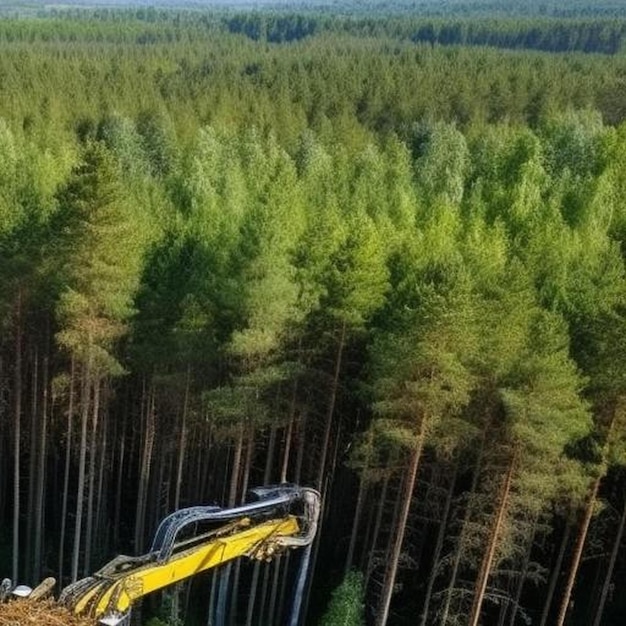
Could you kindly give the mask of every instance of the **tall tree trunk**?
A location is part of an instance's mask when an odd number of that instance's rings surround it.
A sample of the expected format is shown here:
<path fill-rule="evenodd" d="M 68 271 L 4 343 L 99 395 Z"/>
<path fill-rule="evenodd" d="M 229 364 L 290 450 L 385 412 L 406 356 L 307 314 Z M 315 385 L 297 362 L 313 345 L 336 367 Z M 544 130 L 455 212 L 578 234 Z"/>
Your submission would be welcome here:
<path fill-rule="evenodd" d="M 472 608 L 470 614 L 469 622 L 470 626 L 477 626 L 479 619 L 489 577 L 494 559 L 500 533 L 505 514 L 517 456 L 517 452 L 513 452 L 502 486 L 497 507 L 495 520 L 490 533 L 487 550 L 481 564 L 475 588 Z"/>
<path fill-rule="evenodd" d="M 295 419 L 291 418 L 288 423 L 287 430 L 285 436 L 285 446 L 283 454 L 283 458 L 281 468 L 280 478 L 280 482 L 283 483 L 287 482 L 287 476 L 291 450 L 293 429 L 294 420 Z"/>
<path fill-rule="evenodd" d="M 91 349 L 83 368 L 82 377 L 81 402 L 81 430 L 79 456 L 79 467 L 77 491 L 75 527 L 72 560 L 71 579 L 74 583 L 78 578 L 78 572 L 82 531 L 84 495 L 85 487 L 86 460 L 87 450 L 87 436 L 89 412 L 90 403 L 92 358 Z"/>
<path fill-rule="evenodd" d="M 541 619 L 539 626 L 546 626 L 554 594 L 558 580 L 560 576 L 562 566 L 566 550 L 572 530 L 572 525 L 568 519 L 565 530 L 562 537 L 556 562 L 552 570 L 548 589 L 544 603 Z"/>
<path fill-rule="evenodd" d="M 304 413 L 298 421 L 297 428 L 297 435 L 298 445 L 294 475 L 297 477 L 301 476 L 305 453 L 306 441 L 306 437 L 307 415 Z M 299 479 L 296 477 L 296 484 L 299 484 Z"/>
<path fill-rule="evenodd" d="M 285 446 L 283 454 L 280 477 L 280 482 L 287 482 L 287 476 L 291 453 L 294 429 L 294 425 L 296 421 L 296 415 L 297 395 L 299 379 L 296 377 L 293 382 L 289 409 L 287 430 L 285 436 Z"/>
<path fill-rule="evenodd" d="M 240 475 L 241 473 L 241 462 L 243 453 L 244 433 L 244 428 L 243 423 L 241 423 L 233 457 L 228 500 L 228 507 L 234 507 L 237 501 L 237 495 Z M 217 601 L 215 622 L 216 626 L 223 626 L 227 623 L 226 612 L 226 608 L 228 601 L 228 590 L 232 569 L 232 562 L 229 562 L 220 569 L 219 579 L 219 587 Z"/>
<path fill-rule="evenodd" d="M 176 475 L 176 480 L 174 502 L 174 511 L 180 507 L 181 491 L 183 478 L 183 473 L 187 441 L 187 423 L 190 389 L 190 381 L 191 375 L 190 370 L 190 366 L 187 367 L 183 407 L 181 418 L 179 443 L 178 448 L 178 459 Z"/>
<path fill-rule="evenodd" d="M 139 482 L 136 514 L 135 533 L 134 537 L 136 550 L 141 553 L 143 549 L 145 524 L 147 505 L 147 496 L 150 478 L 152 457 L 155 435 L 155 393 L 154 386 L 152 383 L 148 392 L 146 411 L 146 427 L 143 439 L 143 446 Z"/>
<path fill-rule="evenodd" d="M 248 436 L 248 444 L 246 450 L 246 454 L 244 463 L 242 481 L 239 500 L 243 505 L 249 486 L 250 474 L 252 466 L 252 461 L 255 450 L 255 441 L 254 432 L 252 429 Z M 271 462 L 271 457 L 268 457 L 270 464 Z"/>
<path fill-rule="evenodd" d="M 85 548 L 83 574 L 85 577 L 89 575 L 91 570 L 91 556 L 93 544 L 94 510 L 95 488 L 96 460 L 101 447 L 98 444 L 99 410 L 100 412 L 100 390 L 101 384 L 99 380 L 95 380 L 93 388 L 93 397 L 91 431 L 89 458 L 88 481 L 87 510 L 85 541 Z"/>
<path fill-rule="evenodd" d="M 586 508 L 584 517 L 579 532 L 567 580 L 566 586 L 564 591 L 556 624 L 556 626 L 563 626 L 570 606 L 570 601 L 584 547 L 587 534 L 595 506 L 596 499 L 600 484 L 601 477 L 597 477 L 593 483 L 591 493 Z"/>
<path fill-rule="evenodd" d="M 214 570 L 212 577 L 210 590 L 209 597 L 209 602 L 207 618 L 207 622 L 206 626 L 215 626 L 216 614 L 216 608 L 217 582 L 220 575 L 218 570 Z"/>
<path fill-rule="evenodd" d="M 179 429 L 178 456 L 176 464 L 176 470 L 173 507 L 174 511 L 180 509 L 181 492 L 183 477 L 183 472 L 186 453 L 187 441 L 187 418 L 189 402 L 190 386 L 190 365 L 188 365 L 186 372 L 184 397 Z M 171 596 L 171 602 L 169 610 L 170 621 L 175 624 L 179 623 L 181 612 L 181 595 L 185 588 L 185 583 L 178 583 L 173 586 Z"/>
<path fill-rule="evenodd" d="M 367 488 L 367 470 L 365 470 L 359 480 L 359 486 L 356 506 L 355 509 L 349 545 L 344 568 L 344 575 L 350 571 L 352 565 L 360 521 Z"/>
<path fill-rule="evenodd" d="M 75 373 L 75 360 L 73 356 L 71 360 L 68 405 L 66 439 L 65 462 L 64 471 L 61 522 L 59 549 L 58 559 L 59 585 L 62 589 L 64 585 L 63 579 L 64 562 L 66 522 L 68 506 L 69 484 L 69 480 L 71 456 L 73 429 L 74 395 Z"/>
<path fill-rule="evenodd" d="M 386 472 L 383 481 L 382 489 L 379 497 L 378 498 L 378 503 L 376 517 L 374 524 L 374 528 L 369 543 L 370 548 L 367 554 L 367 561 L 364 569 L 366 578 L 365 583 L 366 585 L 373 568 L 374 557 L 382 523 L 383 515 L 387 498 L 387 494 L 389 486 L 390 477 L 389 472 Z"/>
<path fill-rule="evenodd" d="M 101 429 L 101 443 L 100 457 L 98 469 L 98 478 L 96 494 L 95 511 L 95 536 L 104 540 L 108 538 L 107 534 L 104 529 L 105 525 L 104 518 L 108 511 L 105 505 L 107 501 L 104 491 L 104 479 L 107 460 L 109 441 L 109 422 L 106 407 Z M 97 541 L 97 545 L 106 548 L 106 541 Z M 105 399 L 104 405 L 108 407 L 108 399 Z"/>
<path fill-rule="evenodd" d="M 267 624 L 274 624 L 278 623 L 276 613 L 276 605 L 279 587 L 279 580 L 281 568 L 282 557 L 278 557 L 269 566 L 272 571 L 272 583 L 270 587 L 270 597 L 267 615 Z"/>
<path fill-rule="evenodd" d="M 35 496 L 35 525 L 34 566 L 34 574 L 33 578 L 36 585 L 40 580 L 41 576 L 42 554 L 42 537 L 44 525 L 44 495 L 46 460 L 46 448 L 48 417 L 49 375 L 49 364 L 48 355 L 43 358 L 43 393 L 41 414 L 39 435 L 37 473 Z"/>
<path fill-rule="evenodd" d="M 22 385 L 22 292 L 18 290 L 15 318 L 16 322 L 15 339 L 14 399 L 14 447 L 13 486 L 13 512 L 12 577 L 15 582 L 19 577 L 19 553 L 20 535 L 19 531 L 20 511 L 20 486 L 21 468 L 20 464 L 21 444 Z"/>
<path fill-rule="evenodd" d="M 404 484 L 402 495 L 402 503 L 399 517 L 385 573 L 379 606 L 375 620 L 375 626 L 385 626 L 387 622 L 403 543 L 416 479 L 425 439 L 426 418 L 422 417 L 420 428 L 414 448 L 411 452 L 407 474 Z"/>
<path fill-rule="evenodd" d="M 263 480 L 264 484 L 270 484 L 272 477 L 274 473 L 273 469 L 274 465 L 274 457 L 276 448 L 277 434 L 277 427 L 272 424 L 270 428 L 270 433 L 266 456 L 266 462 Z"/>
<path fill-rule="evenodd" d="M 298 421 L 293 420 L 298 444 L 295 467 L 293 477 L 295 484 L 301 484 L 302 478 L 302 471 L 305 442 L 306 420 L 306 414 L 303 414 Z M 288 602 L 287 597 L 288 584 L 291 580 L 289 575 L 291 556 L 290 552 L 287 552 L 282 559 L 283 574 L 278 603 L 278 611 L 276 623 L 283 623 L 288 618 L 282 619 Z M 295 389 L 294 392 L 294 401 L 293 408 L 295 409 Z M 319 536 L 319 527 L 317 533 Z"/>
<path fill-rule="evenodd" d="M 123 415 L 121 428 L 121 432 L 116 439 L 120 442 L 119 454 L 117 464 L 117 476 L 115 497 L 114 512 L 113 541 L 113 545 L 119 545 L 120 520 L 122 504 L 122 491 L 124 484 L 124 471 L 126 444 L 126 425 L 128 408 L 126 406 L 123 411 Z"/>
<path fill-rule="evenodd" d="M 319 463 L 316 484 L 317 488 L 321 490 L 323 485 L 332 426 L 341 369 L 343 353 L 345 345 L 347 330 L 347 324 L 344 320 L 341 326 L 338 346 L 335 361 L 335 366 L 330 390 L 330 394 L 325 417 L 324 430 L 321 447 L 321 457 Z"/>
<path fill-rule="evenodd" d="M 248 490 L 249 479 L 255 446 L 254 433 L 252 430 L 248 436 L 248 442 L 244 464 L 244 468 L 242 481 L 240 502 L 243 504 L 245 501 L 245 496 Z M 231 609 L 229 617 L 229 624 L 232 626 L 237 623 L 239 589 L 241 572 L 241 559 L 237 559 L 234 565 L 234 575 L 233 590 L 231 598 Z M 267 456 L 267 465 L 271 465 L 271 456 Z"/>
<path fill-rule="evenodd" d="M 519 580 L 517 585 L 510 618 L 509 622 L 510 626 L 514 626 L 519 608 L 522 594 L 528 571 L 536 530 L 538 520 L 538 516 L 536 514 L 533 519 L 528 543 L 521 571 Z"/>
<path fill-rule="evenodd" d="M 455 553 L 450 581 L 446 593 L 444 605 L 441 613 L 442 617 L 440 622 L 441 626 L 446 626 L 448 622 L 448 617 L 453 593 L 455 588 L 462 555 L 465 536 L 471 505 L 471 500 L 468 500 L 468 505 L 465 510 L 459 536 L 457 547 Z M 491 420 L 487 417 L 484 424 L 481 440 L 476 462 L 476 467 L 474 471 L 469 492 L 470 499 L 476 493 L 481 469 L 483 464 L 485 452 L 487 437 Z"/>
<path fill-rule="evenodd" d="M 261 563 L 257 559 L 253 566 L 253 572 L 248 599 L 245 626 L 251 626 L 254 614 Z M 264 484 L 269 484 L 272 466 L 272 458 L 268 451 L 265 464 L 263 480 Z M 270 435 L 270 450 L 272 447 L 272 438 L 275 442 L 276 436 L 276 430 L 273 426 Z"/>
<path fill-rule="evenodd" d="M 0 351 L 0 427 L 3 433 L 9 432 L 9 426 L 6 421 L 5 404 L 5 378 L 4 359 Z M 7 463 L 10 458 L 10 453 L 7 448 L 7 442 L 5 436 L 0 436 L 0 475 L 7 476 L 10 474 Z M 6 496 L 6 481 L 0 479 L 0 514 L 3 515 L 5 510 L 7 497 Z"/>
<path fill-rule="evenodd" d="M 34 528 L 35 516 L 34 510 L 35 504 L 36 481 L 38 452 L 39 415 L 38 411 L 39 389 L 39 354 L 37 345 L 35 345 L 32 353 L 31 395 L 29 460 L 28 467 L 28 498 L 26 512 L 27 524 L 25 538 L 26 538 L 25 555 L 26 565 L 25 570 L 28 577 L 34 580 L 35 566 L 33 554 L 35 530 Z"/>
<path fill-rule="evenodd" d="M 251 626 L 254 615 L 255 606 L 260 570 L 260 562 L 255 561 L 253 568 L 253 573 L 251 581 L 250 590 L 248 601 L 245 625 L 247 626 Z"/>
<path fill-rule="evenodd" d="M 420 622 L 420 626 L 426 626 L 434 584 L 437 577 L 437 570 L 445 537 L 445 533 L 451 508 L 458 470 L 458 462 L 456 462 L 453 470 L 453 474 L 447 494 L 441 522 L 439 527 L 435 549 L 432 562 L 432 565 L 426 590 L 425 599 Z"/>
<path fill-rule="evenodd" d="M 607 599 L 615 565 L 623 537 L 626 524 L 626 500 L 625 500 L 617 532 L 611 553 L 608 566 L 606 572 L 606 576 L 603 585 L 599 603 L 594 620 L 593 626 L 600 626 L 604 610 L 605 604 Z"/>

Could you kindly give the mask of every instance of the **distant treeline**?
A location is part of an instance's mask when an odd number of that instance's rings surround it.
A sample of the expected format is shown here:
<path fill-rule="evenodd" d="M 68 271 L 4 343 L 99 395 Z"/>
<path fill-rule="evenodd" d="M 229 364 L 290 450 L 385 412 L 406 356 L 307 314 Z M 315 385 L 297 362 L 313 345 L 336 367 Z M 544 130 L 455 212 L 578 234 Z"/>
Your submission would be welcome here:
<path fill-rule="evenodd" d="M 622 0 L 572 0 L 565 2 L 554 0 L 211 0 L 207 2 L 203 0 L 67 0 L 56 3 L 42 0 L 9 1 L 0 5 L 0 12 L 47 14 L 72 7 L 82 10 L 100 6 L 97 10 L 112 13 L 124 7 L 143 12 L 156 11 L 155 7 L 179 10 L 203 10 L 207 7 L 231 10 L 290 11 L 301 13 L 326 13 L 336 15 L 376 15 L 381 16 L 402 15 L 455 18 L 460 17 L 562 17 L 571 18 L 626 17 L 626 3 Z"/>
<path fill-rule="evenodd" d="M 72 18 L 0 20 L 0 116 L 31 134 L 67 133 L 81 120 L 92 120 L 95 111 L 115 112 L 135 118 L 146 111 L 158 112 L 184 137 L 192 137 L 202 124 L 250 124 L 273 128 L 288 146 L 308 127 L 324 135 L 337 132 L 350 144 L 367 142 L 367 133 L 402 132 L 418 119 L 444 119 L 463 128 L 504 121 L 535 126 L 553 111 L 569 108 L 598 110 L 606 123 L 617 124 L 626 119 L 626 55 L 557 55 L 525 50 L 501 50 L 485 47 L 431 45 L 390 36 L 395 23 L 380 20 L 344 22 L 331 32 L 323 19 L 277 17 L 274 22 L 265 22 L 265 36 L 274 28 L 281 32 L 318 30 L 313 35 L 292 43 L 274 44 L 223 31 L 219 21 L 207 14 L 155 17 L 154 22 L 139 20 L 124 12 L 109 19 Z M 234 30 L 259 27 L 259 15 L 221 16 Z"/>
<path fill-rule="evenodd" d="M 0 38 L 9 41 L 65 41 L 86 40 L 143 44 L 205 38 L 208 34 L 218 31 L 242 34 L 254 40 L 275 43 L 293 42 L 322 33 L 345 33 L 358 37 L 386 37 L 398 40 L 444 45 L 471 45 L 556 52 L 574 52 L 616 54 L 625 49 L 626 19 L 592 18 L 561 19 L 550 17 L 482 18 L 400 17 L 364 16 L 339 17 L 325 12 L 294 13 L 265 11 L 249 12 L 188 12 L 142 7 L 134 10 L 116 11 L 111 9 L 51 11 L 52 17 L 7 20 L 0 24 Z"/>
<path fill-rule="evenodd" d="M 557 52 L 577 52 L 614 54 L 622 50 L 626 28 L 626 20 L 601 20 L 515 19 L 511 20 L 487 19 L 470 20 L 464 19 L 451 20 L 441 19 L 383 20 L 375 18 L 341 20 L 292 15 L 239 14 L 225 20 L 228 28 L 232 32 L 241 33 L 255 40 L 264 39 L 271 42 L 293 41 L 307 37 L 321 30 L 344 31 L 354 35 L 383 36 L 444 45 L 478 45 L 505 48 L 521 48 Z"/>

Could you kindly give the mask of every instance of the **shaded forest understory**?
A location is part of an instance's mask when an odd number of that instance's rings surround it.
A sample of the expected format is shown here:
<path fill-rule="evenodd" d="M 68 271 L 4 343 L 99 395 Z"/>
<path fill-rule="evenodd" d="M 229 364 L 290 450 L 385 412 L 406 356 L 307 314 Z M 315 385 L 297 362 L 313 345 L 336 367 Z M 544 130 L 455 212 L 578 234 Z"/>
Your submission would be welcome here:
<path fill-rule="evenodd" d="M 250 486 L 287 481 L 318 487 L 324 495 L 324 511 L 307 599 L 307 625 L 614 625 L 625 623 L 626 601 L 619 582 L 626 577 L 626 64 L 624 19 L 604 17 L 445 20 L 260 13 L 189 13 L 145 10 L 72 12 L 0 21 L 0 575 L 31 584 L 53 574 L 62 585 L 91 573 L 114 555 L 145 553 L 160 518 L 185 505 L 239 503 Z M 230 587 L 228 625 L 280 626 L 287 615 L 297 553 L 264 566 L 241 563 Z M 152 624 L 227 626 L 210 615 L 218 573 L 144 603 L 142 616 Z"/>

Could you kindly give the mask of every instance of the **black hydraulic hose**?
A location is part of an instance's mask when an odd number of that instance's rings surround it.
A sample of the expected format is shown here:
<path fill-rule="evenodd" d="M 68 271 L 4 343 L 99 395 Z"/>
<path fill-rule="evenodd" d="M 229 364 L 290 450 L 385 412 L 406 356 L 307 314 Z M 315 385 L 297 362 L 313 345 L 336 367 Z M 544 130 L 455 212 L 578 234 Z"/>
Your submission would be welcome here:
<path fill-rule="evenodd" d="M 176 536 L 184 527 L 196 522 L 217 521 L 229 521 L 243 517 L 272 512 L 279 507 L 288 505 L 301 499 L 303 491 L 301 488 L 289 486 L 280 486 L 273 489 L 258 489 L 259 500 L 233 508 L 222 509 L 218 507 L 192 507 L 175 512 L 163 520 L 157 529 L 150 553 L 155 554 L 158 562 L 166 561 L 171 554 Z"/>

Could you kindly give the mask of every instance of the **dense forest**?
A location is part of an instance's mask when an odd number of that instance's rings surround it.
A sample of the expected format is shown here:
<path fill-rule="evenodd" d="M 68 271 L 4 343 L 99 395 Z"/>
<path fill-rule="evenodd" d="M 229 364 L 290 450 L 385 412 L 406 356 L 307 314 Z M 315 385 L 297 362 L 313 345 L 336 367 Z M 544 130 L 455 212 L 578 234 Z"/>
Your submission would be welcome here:
<path fill-rule="evenodd" d="M 626 28 L 621 3 L 571 3 L 571 15 L 482 16 L 459 17 L 463 3 L 449 2 L 451 17 L 383 14 L 330 16 L 328 11 L 251 12 L 148 9 L 53 10 L 0 18 L 0 574 L 32 585 L 50 574 L 63 586 L 94 571 L 114 555 L 145 553 L 160 519 L 184 505 L 240 503 L 250 486 L 288 481 L 319 488 L 325 502 L 305 597 L 306 625 L 618 625 L 626 619 L 626 355 Z M 297 553 L 263 564 L 239 563 L 229 589 L 219 584 L 219 570 L 146 602 L 134 617 L 152 625 L 281 626 L 286 618 Z M 228 604 L 228 618 L 215 615 L 215 602 Z"/>

